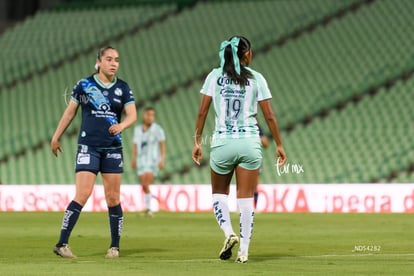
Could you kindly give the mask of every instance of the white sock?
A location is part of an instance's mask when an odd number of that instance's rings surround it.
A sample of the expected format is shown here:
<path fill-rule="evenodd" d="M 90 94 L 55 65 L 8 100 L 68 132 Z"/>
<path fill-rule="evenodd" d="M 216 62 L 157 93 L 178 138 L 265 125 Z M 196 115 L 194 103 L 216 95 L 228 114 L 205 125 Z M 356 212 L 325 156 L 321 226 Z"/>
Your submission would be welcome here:
<path fill-rule="evenodd" d="M 223 231 L 226 237 L 230 236 L 229 235 L 234 233 L 231 222 L 230 217 L 230 213 L 228 205 L 228 196 L 224 194 L 212 194 L 213 206 L 213 210 L 218 223 L 220 227 Z"/>
<path fill-rule="evenodd" d="M 152 194 L 150 193 L 145 193 L 144 197 L 145 209 L 147 210 L 151 210 L 151 206 Z"/>
<path fill-rule="evenodd" d="M 244 253 L 242 254 L 248 255 L 249 244 L 252 235 L 254 220 L 254 215 L 253 198 L 238 198 L 237 202 L 240 213 L 240 244 L 239 253 Z"/>

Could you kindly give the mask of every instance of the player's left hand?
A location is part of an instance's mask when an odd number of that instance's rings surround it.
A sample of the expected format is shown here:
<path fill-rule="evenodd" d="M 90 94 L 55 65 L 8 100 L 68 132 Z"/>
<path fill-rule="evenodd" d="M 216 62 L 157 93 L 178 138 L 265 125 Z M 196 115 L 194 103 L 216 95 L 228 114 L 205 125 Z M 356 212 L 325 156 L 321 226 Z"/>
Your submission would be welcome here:
<path fill-rule="evenodd" d="M 194 146 L 192 152 L 192 158 L 194 162 L 198 165 L 200 165 L 200 161 L 202 158 L 202 149 L 201 145 L 197 144 L 194 144 Z"/>
<path fill-rule="evenodd" d="M 165 169 L 164 168 L 164 162 L 165 161 L 161 160 L 158 165 L 158 168 L 161 170 Z"/>
<path fill-rule="evenodd" d="M 287 159 L 287 157 L 283 146 L 279 145 L 278 145 L 276 150 L 276 154 L 278 162 L 278 166 L 283 166 L 285 163 Z"/>
<path fill-rule="evenodd" d="M 120 124 L 116 124 L 112 125 L 111 126 L 109 129 L 109 133 L 113 135 L 117 135 L 123 131 L 123 126 L 120 122 Z"/>

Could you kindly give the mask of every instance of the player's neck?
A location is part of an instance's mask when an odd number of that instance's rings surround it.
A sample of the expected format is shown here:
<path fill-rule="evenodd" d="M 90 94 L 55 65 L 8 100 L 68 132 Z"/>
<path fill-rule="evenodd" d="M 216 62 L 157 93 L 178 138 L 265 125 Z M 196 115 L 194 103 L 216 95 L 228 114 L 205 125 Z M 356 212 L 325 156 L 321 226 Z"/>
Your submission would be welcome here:
<path fill-rule="evenodd" d="M 143 124 L 143 131 L 144 131 L 148 130 L 151 126 L 153 124 Z"/>
<path fill-rule="evenodd" d="M 110 84 L 114 81 L 115 77 L 116 76 L 108 76 L 102 73 L 98 73 L 97 76 L 100 81 L 105 85 L 109 85 Z"/>

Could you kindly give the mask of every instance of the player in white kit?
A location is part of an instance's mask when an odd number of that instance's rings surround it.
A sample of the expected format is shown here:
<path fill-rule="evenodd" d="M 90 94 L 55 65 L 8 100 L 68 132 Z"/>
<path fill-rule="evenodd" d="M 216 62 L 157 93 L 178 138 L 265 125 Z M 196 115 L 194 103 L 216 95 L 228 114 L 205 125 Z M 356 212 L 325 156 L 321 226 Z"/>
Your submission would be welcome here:
<path fill-rule="evenodd" d="M 155 123 L 155 110 L 151 107 L 147 107 L 144 111 L 142 124 L 138 125 L 134 128 L 133 146 L 132 153 L 132 168 L 137 169 L 137 173 L 144 193 L 144 201 L 145 207 L 144 214 L 151 217 L 153 215 L 151 207 L 151 203 L 152 195 L 150 191 L 150 185 L 154 180 L 160 170 L 164 168 L 165 157 L 166 153 L 165 138 L 165 133 L 161 126 Z"/>

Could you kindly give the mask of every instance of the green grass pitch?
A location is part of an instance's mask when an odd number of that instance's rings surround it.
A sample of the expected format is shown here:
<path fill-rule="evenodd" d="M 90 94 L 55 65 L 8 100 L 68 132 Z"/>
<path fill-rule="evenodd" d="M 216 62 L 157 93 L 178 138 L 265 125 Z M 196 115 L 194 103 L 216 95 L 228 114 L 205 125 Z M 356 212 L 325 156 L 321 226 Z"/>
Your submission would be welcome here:
<path fill-rule="evenodd" d="M 89 213 L 83 212 L 72 234 L 70 246 L 78 258 L 74 260 L 63 259 L 53 254 L 52 249 L 58 237 L 62 213 L 0 213 L 0 275 L 403 275 L 414 275 L 414 217 L 410 214 L 323 214 L 261 213 L 256 215 L 254 232 L 250 248 L 249 262 L 245 264 L 234 263 L 236 249 L 230 261 L 220 261 L 218 256 L 224 237 L 216 222 L 212 213 L 157 213 L 154 218 L 144 218 L 135 213 L 126 213 L 123 235 L 121 241 L 121 259 L 108 260 L 103 257 L 109 245 L 109 231 L 107 213 Z M 234 229 L 238 230 L 238 216 L 233 213 L 232 218 Z"/>

